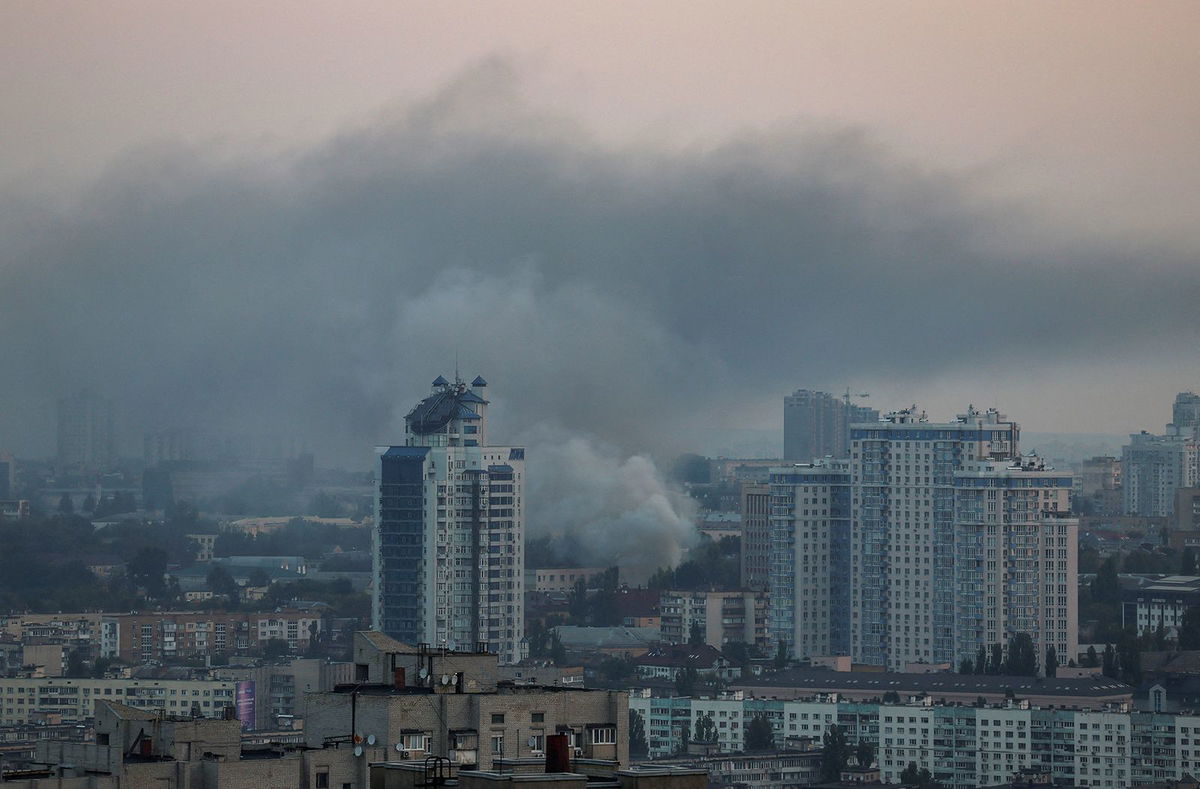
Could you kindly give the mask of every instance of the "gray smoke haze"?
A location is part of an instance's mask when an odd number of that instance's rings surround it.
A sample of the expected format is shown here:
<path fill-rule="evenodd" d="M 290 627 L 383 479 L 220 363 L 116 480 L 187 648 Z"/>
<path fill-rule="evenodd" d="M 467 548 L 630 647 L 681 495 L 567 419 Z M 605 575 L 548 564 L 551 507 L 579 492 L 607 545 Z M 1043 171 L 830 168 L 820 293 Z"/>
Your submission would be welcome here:
<path fill-rule="evenodd" d="M 1009 374 L 1050 375 L 1061 360 L 1125 354 L 1167 354 L 1196 345 L 1200 270 L 1193 257 L 1139 239 L 1122 248 L 1047 234 L 1033 207 L 988 201 L 979 175 L 922 172 L 875 145 L 863 130 L 788 128 L 691 151 L 601 147 L 577 124 L 521 102 L 519 78 L 499 59 L 482 65 L 423 103 L 391 112 L 310 150 L 285 155 L 164 145 L 130 152 L 78 200 L 58 206 L 6 193 L 0 210 L 0 446 L 33 456 L 51 452 L 54 399 L 86 383 L 120 403 L 132 438 L 147 428 L 176 425 L 299 436 L 326 463 L 367 467 L 371 446 L 401 437 L 403 416 L 437 374 L 451 374 L 456 352 L 465 376 L 481 373 L 492 383 L 494 440 L 530 443 L 532 458 L 551 458 L 534 531 L 604 527 L 611 556 L 629 555 L 628 525 L 656 520 L 673 536 L 686 513 L 643 454 L 663 457 L 696 447 L 706 427 L 813 380 L 847 380 L 865 374 L 909 380 L 978 368 L 980 380 Z M 571 462 L 606 469 L 589 477 L 561 467 Z M 566 442 L 533 443 L 545 435 L 577 437 Z"/>

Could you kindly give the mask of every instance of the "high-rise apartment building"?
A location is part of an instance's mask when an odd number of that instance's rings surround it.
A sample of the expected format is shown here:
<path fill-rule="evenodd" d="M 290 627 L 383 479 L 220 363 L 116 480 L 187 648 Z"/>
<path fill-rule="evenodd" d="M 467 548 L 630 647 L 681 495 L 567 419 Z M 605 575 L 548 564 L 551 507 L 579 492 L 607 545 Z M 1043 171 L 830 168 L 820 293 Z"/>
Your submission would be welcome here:
<path fill-rule="evenodd" d="M 1059 654 L 1074 654 L 1077 623 L 1072 591 L 1076 582 L 1077 521 L 1068 516 L 1072 474 L 1052 471 L 1036 460 L 1018 454 L 1019 426 L 992 408 L 984 413 L 971 408 L 950 423 L 931 423 L 914 408 L 892 413 L 879 422 L 854 425 L 851 430 L 850 654 L 860 662 L 899 668 L 910 662 L 951 663 L 973 655 L 980 644 L 1005 643 L 1019 631 L 1030 634 L 1040 657 L 1051 644 Z"/>
<path fill-rule="evenodd" d="M 82 391 L 72 396 L 58 400 L 57 429 L 57 461 L 61 468 L 80 468 L 93 470 L 106 468 L 116 459 L 113 408 L 112 401 L 87 391 Z"/>
<path fill-rule="evenodd" d="M 769 631 L 774 643 L 784 643 L 793 655 L 804 658 L 848 653 L 850 648 L 849 613 L 851 604 L 850 583 L 850 527 L 851 479 L 849 462 L 845 460 L 818 460 L 810 463 L 774 468 L 770 478 L 771 525 L 770 600 Z"/>
<path fill-rule="evenodd" d="M 848 397 L 839 397 L 829 393 L 801 389 L 784 398 L 784 460 L 807 463 L 818 458 L 831 457 L 842 458 L 848 455 L 849 424 L 876 421 L 879 417 L 879 411 L 850 403 Z"/>
<path fill-rule="evenodd" d="M 1176 491 L 1180 488 L 1193 487 L 1200 484 L 1200 446 L 1195 437 L 1195 427 L 1168 425 L 1165 435 L 1155 435 L 1144 432 L 1131 435 L 1131 442 L 1123 448 L 1122 464 L 1124 509 L 1126 514 L 1151 517 L 1168 517 L 1173 513 Z"/>
<path fill-rule="evenodd" d="M 380 470 L 374 551 L 376 590 L 373 616 L 375 628 L 402 642 L 471 651 L 490 651 L 511 663 L 519 659 L 523 634 L 524 448 L 488 444 L 486 382 L 479 376 L 469 386 L 458 380 L 452 383 L 440 376 L 433 382 L 433 392 L 407 414 L 405 445 L 378 447 Z"/>
<path fill-rule="evenodd" d="M 1060 663 L 1078 653 L 1077 560 L 1078 520 L 1069 514 L 1073 475 L 1068 471 L 1056 471 L 1037 458 L 1028 456 L 1009 461 L 971 461 L 954 473 L 954 597 L 953 626 L 955 640 L 953 653 L 938 658 L 958 660 L 971 655 L 980 645 L 1005 644 L 1016 633 L 1029 633 L 1040 663 L 1052 646 Z"/>
<path fill-rule="evenodd" d="M 954 473 L 970 460 L 1011 458 L 1016 451 L 1020 428 L 992 409 L 983 414 L 972 409 L 952 423 L 931 424 L 914 407 L 889 414 L 881 423 L 855 425 L 851 431 L 851 465 L 854 489 L 852 507 L 852 655 L 861 662 L 898 668 L 909 662 L 942 662 L 954 659 Z"/>

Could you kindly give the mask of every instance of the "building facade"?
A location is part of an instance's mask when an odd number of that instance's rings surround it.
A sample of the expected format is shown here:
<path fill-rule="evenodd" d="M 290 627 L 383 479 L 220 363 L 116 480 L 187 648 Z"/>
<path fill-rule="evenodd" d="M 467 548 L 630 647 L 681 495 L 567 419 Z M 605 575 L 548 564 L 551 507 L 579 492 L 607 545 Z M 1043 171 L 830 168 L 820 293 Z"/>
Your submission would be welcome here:
<path fill-rule="evenodd" d="M 1195 437 L 1195 427 L 1168 425 L 1165 435 L 1155 435 L 1144 432 L 1131 435 L 1130 443 L 1123 449 L 1122 461 L 1124 509 L 1126 514 L 1148 517 L 1168 517 L 1173 514 L 1177 489 L 1200 486 L 1200 448 Z"/>
<path fill-rule="evenodd" d="M 424 643 L 451 649 L 487 649 L 509 663 L 519 660 L 523 635 L 524 553 L 524 447 L 491 446 L 488 441 L 486 382 L 479 376 L 469 386 L 457 380 L 453 384 L 440 376 L 433 382 L 433 392 L 406 415 L 406 438 L 403 446 L 378 447 L 380 473 L 374 536 L 375 584 L 374 627 L 406 643 Z"/>
<path fill-rule="evenodd" d="M 706 591 L 663 591 L 660 601 L 660 631 L 666 644 L 684 644 L 689 642 L 694 627 L 705 643 L 719 650 L 731 642 L 741 642 L 764 650 L 769 649 L 767 624 L 768 598 L 766 593 L 744 590 Z"/>
<path fill-rule="evenodd" d="M 741 486 L 741 526 L 740 581 L 744 588 L 764 591 L 769 588 L 770 552 L 771 540 L 770 511 L 770 485 L 748 483 Z"/>
<path fill-rule="evenodd" d="M 981 644 L 1006 644 L 1015 633 L 1028 633 L 1040 664 L 1052 646 L 1057 660 L 1063 663 L 1078 653 L 1077 564 L 1078 520 L 1069 514 L 1072 473 L 1054 470 L 1033 456 L 1010 461 L 973 461 L 954 473 L 954 508 L 953 653 L 937 656 L 954 661 L 972 655 Z"/>
<path fill-rule="evenodd" d="M 983 412 L 971 408 L 951 423 L 931 423 L 914 408 L 892 413 L 879 422 L 852 426 L 851 480 L 850 653 L 858 662 L 898 669 L 909 663 L 956 664 L 983 644 L 1006 644 L 1018 631 L 1031 635 L 1040 661 L 1051 644 L 1059 655 L 1074 655 L 1078 623 L 1075 604 L 1077 522 L 1068 513 L 1072 476 L 1046 467 L 1039 459 L 1018 455 L 1019 426 L 994 409 Z"/>
<path fill-rule="evenodd" d="M 491 768 L 497 759 L 545 758 L 547 734 L 568 734 L 573 757 L 614 760 L 628 765 L 628 694 L 624 691 L 557 687 L 552 689 L 502 683 L 496 654 L 468 653 L 409 647 L 377 632 L 354 634 L 355 684 L 336 687 L 332 692 L 307 694 L 305 732 L 307 745 L 318 748 L 327 738 L 344 736 L 351 731 L 387 745 L 393 759 L 418 760 L 439 755 L 459 767 Z"/>
<path fill-rule="evenodd" d="M 530 591 L 547 593 L 552 592 L 571 592 L 578 582 L 590 583 L 592 579 L 605 572 L 605 568 L 537 568 L 526 572 L 526 588 Z"/>
<path fill-rule="evenodd" d="M 1168 532 L 1168 544 L 1176 550 L 1182 550 L 1188 547 L 1195 549 L 1200 548 L 1200 487 L 1177 488 L 1175 505 Z"/>
<path fill-rule="evenodd" d="M 855 423 L 876 421 L 879 417 L 879 411 L 850 403 L 848 399 L 824 392 L 801 389 L 784 398 L 784 460 L 807 463 L 817 458 L 832 457 L 842 458 L 848 454 L 849 426 Z"/>
<path fill-rule="evenodd" d="M 851 428 L 851 467 L 853 479 L 851 580 L 852 592 L 851 653 L 858 662 L 899 668 L 907 662 L 954 662 L 954 472 L 971 460 L 1012 458 L 1017 450 L 1019 427 L 993 409 L 983 414 L 972 408 L 951 423 L 931 423 L 914 407 L 889 414 L 880 423 L 856 425 Z"/>
<path fill-rule="evenodd" d="M 185 657 L 262 651 L 272 640 L 285 642 L 292 653 L 308 649 L 312 639 L 324 630 L 324 620 L 316 612 L 284 610 L 260 613 L 214 612 L 162 612 L 139 614 L 103 615 L 100 627 L 101 656 L 118 657 L 124 662 L 135 664 Z"/>
<path fill-rule="evenodd" d="M 1200 604 L 1200 576 L 1164 576 L 1144 586 L 1122 590 L 1122 627 L 1135 629 L 1138 634 L 1152 633 L 1161 628 L 1170 635 L 1182 624 L 1184 614 L 1190 608 Z"/>
<path fill-rule="evenodd" d="M 725 752 L 743 751 L 746 728 L 755 716 L 764 715 L 773 725 L 777 748 L 796 738 L 820 738 L 834 723 L 842 729 L 851 747 L 862 740 L 873 746 L 883 782 L 899 783 L 901 773 L 911 762 L 931 772 L 935 780 L 952 789 L 1007 785 L 1020 770 L 1033 769 L 1049 775 L 1055 785 L 1114 789 L 1153 782 L 1177 780 L 1200 769 L 1200 715 L 1137 712 L 1122 704 L 1106 708 L 1038 707 L 1017 699 L 1002 704 L 935 704 L 916 696 L 897 703 L 846 700 L 829 695 L 794 700 L 755 698 L 731 692 L 715 699 L 667 698 L 635 693 L 628 704 L 643 717 L 651 756 L 666 756 L 680 751 L 684 732 L 694 732 L 701 717 L 710 716 L 716 727 L 720 749 Z"/>
<path fill-rule="evenodd" d="M 827 459 L 772 469 L 770 488 L 770 528 L 771 540 L 769 574 L 770 605 L 769 630 L 773 642 L 785 644 L 788 651 L 796 657 L 807 658 L 848 653 L 850 646 L 849 612 L 851 603 L 850 576 L 851 473 L 848 461 Z"/>
<path fill-rule="evenodd" d="M 213 675 L 218 679 L 236 682 L 253 682 L 255 689 L 255 718 L 253 728 L 261 730 L 277 729 L 282 722 L 295 725 L 295 720 L 304 718 L 304 702 L 306 694 L 332 690 L 335 686 L 352 682 L 354 678 L 353 663 L 329 662 L 318 659 L 295 659 L 287 663 L 252 667 L 227 667 L 215 669 Z"/>
<path fill-rule="evenodd" d="M 108 700 L 152 711 L 160 710 L 167 714 L 221 717 L 235 702 L 236 683 L 231 681 L 67 678 L 0 678 L 0 726 L 28 723 L 43 715 L 52 713 L 60 715 L 64 721 L 82 722 L 93 717 L 97 701 Z"/>

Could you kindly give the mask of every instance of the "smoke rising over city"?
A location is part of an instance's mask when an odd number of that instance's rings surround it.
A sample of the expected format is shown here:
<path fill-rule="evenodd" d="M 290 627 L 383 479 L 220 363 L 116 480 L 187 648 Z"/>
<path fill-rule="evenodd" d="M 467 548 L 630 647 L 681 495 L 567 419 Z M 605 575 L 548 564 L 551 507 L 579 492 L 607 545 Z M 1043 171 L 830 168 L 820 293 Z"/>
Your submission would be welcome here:
<path fill-rule="evenodd" d="M 922 381 L 945 375 L 984 395 L 1015 371 L 1034 380 L 1093 357 L 1194 361 L 1200 276 L 1193 253 L 1140 237 L 1124 245 L 1049 234 L 1036 219 L 1040 206 L 988 199 L 987 175 L 919 169 L 873 140 L 869 129 L 793 126 L 733 136 L 720 145 L 679 150 L 597 143 L 584 125 L 521 100 L 520 78 L 505 61 L 492 59 L 427 98 L 290 155 L 167 144 L 126 152 L 79 200 L 58 205 L 6 192 L 0 258 L 1 435 L 14 451 L 48 455 L 55 399 L 84 382 L 118 402 L 130 455 L 142 429 L 180 425 L 297 435 L 325 462 L 367 467 L 371 445 L 400 439 L 403 416 L 438 373 L 483 373 L 492 384 L 494 439 L 528 443 L 542 510 L 531 518 L 531 534 L 603 521 L 619 536 L 638 523 L 656 522 L 662 530 L 656 560 L 676 556 L 686 515 L 649 460 L 696 448 L 708 426 L 758 425 L 785 392 L 810 380 Z M 551 481 L 579 464 L 598 470 L 556 485 Z M 617 542 L 604 547 L 624 560 L 632 547 Z"/>

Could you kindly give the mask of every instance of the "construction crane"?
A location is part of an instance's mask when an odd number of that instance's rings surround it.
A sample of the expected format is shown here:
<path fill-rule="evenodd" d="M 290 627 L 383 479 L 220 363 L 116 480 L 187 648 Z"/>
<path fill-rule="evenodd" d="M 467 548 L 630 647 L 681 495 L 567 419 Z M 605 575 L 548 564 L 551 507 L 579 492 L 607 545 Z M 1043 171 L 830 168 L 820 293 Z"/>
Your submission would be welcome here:
<path fill-rule="evenodd" d="M 848 406 L 851 404 L 851 398 L 868 398 L 870 395 L 864 392 L 858 393 L 852 393 L 850 387 L 847 387 L 843 395 L 843 403 Z"/>

